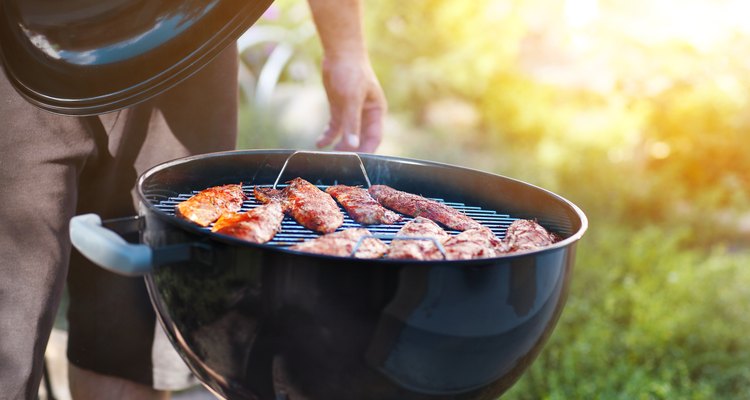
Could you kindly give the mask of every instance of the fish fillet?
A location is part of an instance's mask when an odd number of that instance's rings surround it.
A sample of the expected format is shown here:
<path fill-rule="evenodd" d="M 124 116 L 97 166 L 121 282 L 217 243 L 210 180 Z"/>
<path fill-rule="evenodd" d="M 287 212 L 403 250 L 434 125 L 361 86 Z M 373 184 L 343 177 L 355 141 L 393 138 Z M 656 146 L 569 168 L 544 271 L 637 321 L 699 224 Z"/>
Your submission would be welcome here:
<path fill-rule="evenodd" d="M 195 195 L 177 205 L 175 212 L 178 217 L 191 221 L 201 226 L 206 227 L 216 220 L 223 214 L 227 212 L 234 212 L 240 210 L 242 203 L 245 198 L 241 184 L 230 184 L 226 185 L 213 187 L 201 191 Z"/>
<path fill-rule="evenodd" d="M 369 193 L 379 202 L 386 207 L 401 213 L 415 217 L 423 217 L 432 220 L 452 229 L 462 231 L 483 227 L 480 223 L 476 221 L 455 209 L 442 203 L 425 198 L 421 196 L 397 190 L 385 185 L 375 185 L 369 188 Z"/>
<path fill-rule="evenodd" d="M 238 213 L 232 212 L 223 214 L 212 227 L 212 231 L 218 233 L 227 235 L 255 243 L 265 243 L 271 240 L 281 229 L 281 225 L 284 215 L 281 205 L 277 202 L 272 202 L 258 207 L 243 213 Z"/>
<path fill-rule="evenodd" d="M 536 222 L 531 220 L 520 219 L 515 221 L 508 227 L 504 241 L 507 247 L 509 252 L 527 251 L 537 249 L 557 242 L 560 239 L 554 234 L 549 232 Z"/>
<path fill-rule="evenodd" d="M 410 240 L 402 239 L 393 239 L 385 258 L 396 259 L 425 260 L 439 260 L 444 258 L 442 253 L 437 246 L 435 242 L 442 244 L 451 237 L 441 227 L 431 220 L 422 217 L 418 217 L 413 220 L 405 224 L 397 233 L 396 237 L 414 237 Z"/>
<path fill-rule="evenodd" d="M 401 216 L 385 208 L 372 197 L 367 190 L 360 187 L 341 185 L 335 185 L 326 189 L 326 193 L 330 194 L 334 198 L 340 203 L 352 218 L 356 222 L 364 225 L 385 224 L 393 224 L 401 220 Z"/>
<path fill-rule="evenodd" d="M 372 235 L 366 228 L 350 228 L 341 231 L 327 234 L 290 247 L 290 249 L 312 253 L 346 257 L 350 256 L 360 238 Z M 359 258 L 380 258 L 388 249 L 387 245 L 377 238 L 364 238 L 353 257 Z"/>
<path fill-rule="evenodd" d="M 289 182 L 289 186 L 281 190 L 255 187 L 254 191 L 256 198 L 261 202 L 267 203 L 272 202 L 280 202 L 284 212 L 288 213 L 301 225 L 311 230 L 321 233 L 332 233 L 343 224 L 344 217 L 333 198 L 328 194 L 320 190 L 316 186 L 301 178 L 296 178 Z"/>
<path fill-rule="evenodd" d="M 461 260 L 496 257 L 506 252 L 508 248 L 506 244 L 495 236 L 489 228 L 484 227 L 477 229 L 471 229 L 463 232 L 451 237 L 443 244 L 446 254 L 446 259 L 453 260 Z"/>

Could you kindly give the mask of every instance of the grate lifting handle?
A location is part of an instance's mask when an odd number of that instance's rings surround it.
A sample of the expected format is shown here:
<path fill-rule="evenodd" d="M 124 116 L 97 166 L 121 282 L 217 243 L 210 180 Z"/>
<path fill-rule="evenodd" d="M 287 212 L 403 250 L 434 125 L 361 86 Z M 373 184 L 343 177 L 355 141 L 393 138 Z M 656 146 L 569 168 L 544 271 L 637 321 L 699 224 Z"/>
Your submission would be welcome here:
<path fill-rule="evenodd" d="M 298 150 L 289 155 L 285 161 L 273 185 L 273 189 L 276 189 L 279 182 L 290 161 L 296 156 L 301 154 L 310 155 L 319 155 L 326 156 L 330 155 L 335 156 L 342 156 L 355 158 L 363 175 L 368 189 L 371 185 L 370 180 L 361 158 L 358 153 L 352 152 L 330 151 L 318 151 Z"/>
<path fill-rule="evenodd" d="M 445 260 L 447 256 L 445 249 L 439 241 L 435 237 L 417 236 L 409 236 L 387 235 L 366 235 L 359 238 L 352 251 L 350 256 L 354 258 L 356 253 L 361 246 L 364 240 L 371 238 L 383 239 L 400 240 L 415 240 L 431 241 L 438 249 Z"/>

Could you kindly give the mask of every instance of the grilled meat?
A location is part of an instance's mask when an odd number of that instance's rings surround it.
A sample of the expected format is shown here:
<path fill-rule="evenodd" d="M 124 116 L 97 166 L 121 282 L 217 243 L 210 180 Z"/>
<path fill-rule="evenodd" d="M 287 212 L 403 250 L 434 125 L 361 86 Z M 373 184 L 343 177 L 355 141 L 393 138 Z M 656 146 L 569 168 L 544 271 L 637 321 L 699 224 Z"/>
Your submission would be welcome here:
<path fill-rule="evenodd" d="M 266 204 L 272 202 L 277 202 L 281 204 L 284 212 L 285 212 L 288 205 L 286 199 L 286 193 L 284 190 L 269 188 L 271 187 L 261 187 L 255 186 L 253 190 L 254 195 L 257 200 L 262 203 Z"/>
<path fill-rule="evenodd" d="M 560 239 L 554 234 L 550 233 L 535 221 L 520 219 L 515 221 L 508 227 L 504 241 L 508 249 L 508 252 L 512 252 L 532 250 L 552 244 Z"/>
<path fill-rule="evenodd" d="M 331 196 L 319 189 L 314 185 L 301 178 L 296 178 L 289 182 L 289 186 L 281 190 L 277 190 L 266 188 L 255 188 L 254 192 L 258 200 L 265 203 L 270 202 L 281 202 L 282 208 L 304 227 L 320 233 L 331 233 L 343 224 L 344 216 Z"/>
<path fill-rule="evenodd" d="M 495 257 L 507 252 L 507 246 L 504 242 L 497 238 L 489 228 L 484 227 L 477 229 L 471 229 L 451 237 L 443 244 L 446 254 L 446 259 L 453 260 L 460 260 Z"/>
<path fill-rule="evenodd" d="M 351 255 L 360 238 L 372 235 L 366 228 L 350 228 L 345 230 L 324 235 L 290 247 L 290 249 L 312 253 L 346 257 Z M 361 243 L 356 252 L 353 256 L 359 258 L 379 258 L 388 251 L 388 246 L 380 240 L 376 238 L 365 238 Z"/>
<path fill-rule="evenodd" d="M 245 213 L 236 213 L 232 212 L 223 214 L 213 226 L 211 231 L 235 237 L 255 243 L 265 243 L 271 240 L 281 228 L 281 225 L 284 215 L 281 204 L 277 201 L 262 205 Z"/>
<path fill-rule="evenodd" d="M 435 242 L 441 244 L 449 239 L 449 235 L 441 227 L 431 220 L 422 217 L 418 217 L 413 220 L 405 224 L 397 233 L 396 237 L 412 237 L 415 239 L 394 239 L 391 244 L 385 258 L 398 259 L 425 260 L 439 260 L 444 258 L 442 253 Z"/>
<path fill-rule="evenodd" d="M 241 184 L 230 184 L 226 185 L 213 187 L 203 190 L 195 195 L 177 205 L 175 212 L 178 217 L 191 221 L 201 226 L 205 227 L 217 220 L 224 212 L 234 212 L 239 210 L 245 197 Z"/>
<path fill-rule="evenodd" d="M 427 199 L 421 196 L 397 190 L 385 185 L 375 185 L 369 188 L 369 193 L 379 202 L 386 207 L 404 214 L 416 217 L 424 217 L 442 224 L 449 228 L 461 231 L 483 227 L 480 223 L 467 216 L 459 211 L 439 202 Z"/>
<path fill-rule="evenodd" d="M 343 224 L 344 217 L 336 203 L 330 195 L 322 191 L 312 184 L 300 178 L 296 178 L 290 182 L 290 186 L 285 189 L 287 193 L 287 199 L 292 217 L 300 224 L 309 229 L 322 233 L 330 233 L 334 231 Z"/>
<path fill-rule="evenodd" d="M 335 185 L 326 189 L 326 192 L 336 199 L 356 222 L 364 225 L 385 224 L 393 224 L 401 220 L 401 216 L 381 206 L 376 200 L 372 198 L 367 190 L 360 187 L 341 185 Z"/>

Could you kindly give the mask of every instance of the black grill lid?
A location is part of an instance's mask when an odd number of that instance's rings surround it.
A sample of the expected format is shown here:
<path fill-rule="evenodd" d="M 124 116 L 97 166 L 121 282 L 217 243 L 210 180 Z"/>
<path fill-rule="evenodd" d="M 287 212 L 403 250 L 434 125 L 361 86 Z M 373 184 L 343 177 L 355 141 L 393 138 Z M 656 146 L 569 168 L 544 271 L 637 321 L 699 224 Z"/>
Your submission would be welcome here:
<path fill-rule="evenodd" d="M 71 115 L 92 115 L 128 107 L 162 92 L 194 73 L 247 30 L 271 4 L 271 0 L 0 0 L 0 48 L 6 75 L 19 92 L 35 105 L 53 112 Z"/>

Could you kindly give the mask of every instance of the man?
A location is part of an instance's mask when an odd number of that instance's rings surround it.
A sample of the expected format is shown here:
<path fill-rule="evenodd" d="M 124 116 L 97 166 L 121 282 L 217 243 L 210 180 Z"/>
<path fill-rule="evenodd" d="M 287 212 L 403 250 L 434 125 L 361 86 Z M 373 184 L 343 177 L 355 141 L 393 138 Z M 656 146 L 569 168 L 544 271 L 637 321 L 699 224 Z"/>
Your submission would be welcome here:
<path fill-rule="evenodd" d="M 236 139 L 237 81 L 237 53 L 232 46 L 188 80 L 150 100 L 121 111 L 94 117 L 68 117 L 50 114 L 28 104 L 13 90 L 3 73 L 0 80 L 0 230 L 0 399 L 34 399 L 40 382 L 44 353 L 67 274 L 70 295 L 68 356 L 71 391 L 75 399 L 169 399 L 169 390 L 181 389 L 192 383 L 192 378 L 165 339 L 152 311 L 142 279 L 118 277 L 98 268 L 71 251 L 67 222 L 76 214 L 93 211 L 105 218 L 132 215 L 135 211 L 130 192 L 138 175 L 155 164 L 179 157 L 234 148 Z M 333 146 L 338 150 L 373 152 L 380 143 L 386 102 L 368 59 L 363 37 L 361 0 L 308 0 L 324 51 L 323 78 L 331 109 L 330 125 L 318 142 L 319 147 Z"/>

